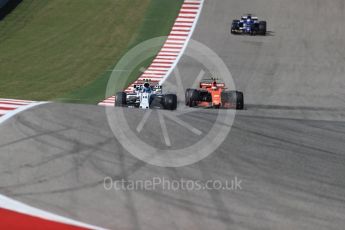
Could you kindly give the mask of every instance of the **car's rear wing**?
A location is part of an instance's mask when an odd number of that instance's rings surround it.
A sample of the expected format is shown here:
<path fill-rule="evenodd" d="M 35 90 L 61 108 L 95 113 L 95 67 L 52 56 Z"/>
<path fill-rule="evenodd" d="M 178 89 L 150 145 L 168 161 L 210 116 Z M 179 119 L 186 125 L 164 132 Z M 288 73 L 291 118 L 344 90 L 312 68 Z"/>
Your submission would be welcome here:
<path fill-rule="evenodd" d="M 155 82 L 149 81 L 145 79 L 143 80 L 137 80 L 133 86 L 133 88 L 135 91 L 139 91 L 143 88 L 145 83 L 149 83 L 152 90 L 158 92 L 162 91 L 162 87 L 163 86 L 159 85 L 159 82 Z"/>
<path fill-rule="evenodd" d="M 225 88 L 225 83 L 221 82 L 219 82 L 212 80 L 204 80 L 200 82 L 200 88 L 210 88 L 214 86 L 218 87 L 219 88 Z"/>
<path fill-rule="evenodd" d="M 258 20 L 258 17 L 256 16 L 246 15 L 241 17 L 242 20 L 246 20 L 248 16 L 250 16 L 252 20 Z"/>
<path fill-rule="evenodd" d="M 138 79 L 140 80 L 136 80 L 134 84 L 137 85 L 144 85 L 145 83 L 149 83 L 151 85 L 158 85 L 160 81 L 159 80 L 145 79 Z"/>

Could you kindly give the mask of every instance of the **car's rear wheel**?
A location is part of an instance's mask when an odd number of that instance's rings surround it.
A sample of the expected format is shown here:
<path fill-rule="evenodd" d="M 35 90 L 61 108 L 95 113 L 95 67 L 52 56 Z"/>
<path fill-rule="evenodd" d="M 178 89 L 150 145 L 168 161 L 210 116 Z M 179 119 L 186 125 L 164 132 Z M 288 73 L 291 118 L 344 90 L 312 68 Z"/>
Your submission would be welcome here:
<path fill-rule="evenodd" d="M 241 110 L 245 109 L 244 108 L 244 96 L 242 92 L 236 91 L 236 109 Z"/>
<path fill-rule="evenodd" d="M 149 100 L 149 102 L 150 108 L 152 104 L 153 105 L 157 103 L 158 99 L 157 100 L 157 95 L 155 94 L 151 94 Z"/>
<path fill-rule="evenodd" d="M 194 107 L 196 105 L 196 101 L 200 100 L 199 99 L 199 91 L 195 89 L 187 89 L 185 95 L 185 105 L 187 106 Z"/>
<path fill-rule="evenodd" d="M 256 35 L 258 30 L 258 26 L 256 24 L 252 24 L 254 25 L 251 25 L 250 34 L 251 36 L 255 36 Z"/>
<path fill-rule="evenodd" d="M 226 91 L 221 93 L 221 99 L 223 107 L 228 108 L 234 108 L 239 110 L 243 110 L 244 108 L 244 97 L 242 92 L 236 91 Z"/>
<path fill-rule="evenodd" d="M 235 31 L 239 29 L 239 20 L 234 20 L 232 21 L 231 30 L 231 34 L 236 34 Z"/>
<path fill-rule="evenodd" d="M 189 101 L 188 103 L 189 107 L 195 107 L 197 105 L 197 101 L 200 101 L 200 94 L 198 90 L 194 89 L 192 91 L 191 89 Z"/>
<path fill-rule="evenodd" d="M 185 93 L 185 105 L 188 106 L 189 106 L 190 99 L 192 95 L 192 92 L 195 90 L 193 89 L 188 88 Z"/>
<path fill-rule="evenodd" d="M 115 102 L 115 106 L 120 107 L 125 106 L 126 104 L 126 98 L 127 96 L 125 92 L 118 92 L 117 94 L 116 92 Z"/>
<path fill-rule="evenodd" d="M 267 22 L 265 21 L 260 21 L 259 24 L 259 31 L 260 35 L 266 35 L 267 29 Z"/>
<path fill-rule="evenodd" d="M 163 103 L 164 109 L 171 110 L 176 110 L 177 106 L 177 96 L 174 94 L 168 94 L 164 95 L 163 99 Z"/>

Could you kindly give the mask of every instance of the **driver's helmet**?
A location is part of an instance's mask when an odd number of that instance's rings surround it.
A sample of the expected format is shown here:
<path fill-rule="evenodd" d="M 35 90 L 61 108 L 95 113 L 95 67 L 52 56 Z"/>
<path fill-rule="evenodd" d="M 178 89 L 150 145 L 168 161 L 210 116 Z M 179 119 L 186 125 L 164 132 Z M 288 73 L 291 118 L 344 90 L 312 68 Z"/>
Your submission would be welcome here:
<path fill-rule="evenodd" d="M 212 85 L 212 89 L 215 90 L 217 89 L 217 82 L 215 81 L 213 81 Z"/>
<path fill-rule="evenodd" d="M 145 82 L 147 83 L 144 83 L 143 89 L 143 93 L 151 93 L 152 90 L 149 83 Z"/>

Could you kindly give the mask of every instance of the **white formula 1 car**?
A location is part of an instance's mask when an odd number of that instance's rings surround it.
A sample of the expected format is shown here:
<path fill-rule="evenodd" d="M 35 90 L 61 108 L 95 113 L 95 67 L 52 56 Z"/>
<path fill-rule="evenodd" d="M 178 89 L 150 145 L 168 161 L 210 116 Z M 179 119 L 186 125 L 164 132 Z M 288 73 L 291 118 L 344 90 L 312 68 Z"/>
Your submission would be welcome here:
<path fill-rule="evenodd" d="M 130 93 L 122 92 L 117 92 L 115 100 L 115 106 L 120 107 L 129 107 L 145 109 L 159 109 L 172 110 L 176 110 L 177 106 L 177 98 L 176 94 L 162 94 L 162 86 L 158 85 L 152 85 L 146 80 L 143 84 L 134 85 L 134 91 Z"/>

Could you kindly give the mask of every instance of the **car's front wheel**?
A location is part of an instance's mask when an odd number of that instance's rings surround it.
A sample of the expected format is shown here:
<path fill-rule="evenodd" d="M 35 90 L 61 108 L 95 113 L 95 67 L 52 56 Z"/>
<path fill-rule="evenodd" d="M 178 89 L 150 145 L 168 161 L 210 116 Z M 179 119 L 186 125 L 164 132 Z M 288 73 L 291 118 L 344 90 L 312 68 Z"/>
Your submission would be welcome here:
<path fill-rule="evenodd" d="M 177 96 L 174 94 L 168 94 L 164 95 L 163 99 L 163 103 L 164 109 L 171 110 L 176 110 L 177 106 Z"/>
<path fill-rule="evenodd" d="M 194 89 L 192 89 L 190 93 L 189 103 L 189 107 L 195 107 L 197 105 L 197 101 L 200 101 L 200 94 L 198 90 Z"/>
<path fill-rule="evenodd" d="M 265 21 L 260 21 L 259 24 L 259 31 L 260 35 L 266 35 L 267 31 L 267 22 Z"/>

